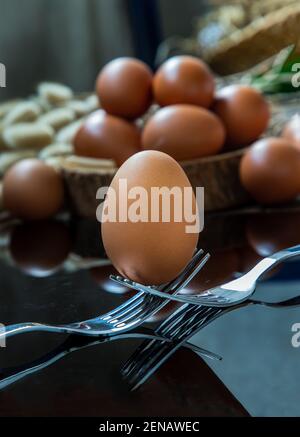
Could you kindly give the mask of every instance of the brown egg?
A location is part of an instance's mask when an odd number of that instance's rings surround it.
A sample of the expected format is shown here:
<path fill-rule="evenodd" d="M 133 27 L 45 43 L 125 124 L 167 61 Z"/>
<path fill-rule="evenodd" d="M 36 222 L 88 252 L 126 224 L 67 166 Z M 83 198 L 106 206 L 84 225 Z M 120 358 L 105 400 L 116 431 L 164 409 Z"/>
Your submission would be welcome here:
<path fill-rule="evenodd" d="M 214 114 L 203 108 L 199 108 L 191 105 L 173 105 L 158 110 L 149 120 L 146 125 L 142 134 L 142 147 L 145 149 L 152 149 L 162 151 L 168 154 L 178 161 L 194 159 L 216 154 L 222 149 L 225 137 L 225 131 L 221 122 Z"/>
<path fill-rule="evenodd" d="M 177 186 L 181 194 L 185 187 L 190 190 L 193 212 L 196 205 L 189 180 L 178 163 L 168 155 L 157 151 L 145 151 L 134 155 L 126 161 L 118 171 L 112 182 L 111 187 L 115 191 L 117 200 L 116 217 L 102 222 L 102 238 L 104 247 L 108 256 L 119 273 L 125 277 L 144 284 L 162 284 L 175 278 L 185 267 L 192 257 L 196 247 L 199 233 L 187 233 L 187 221 L 182 213 L 177 222 L 173 212 L 179 210 L 175 206 L 174 197 L 159 202 L 159 209 L 151 202 L 151 189 L 165 187 L 171 189 Z M 133 195 L 126 203 L 126 196 L 120 192 L 119 181 L 125 179 L 127 186 L 127 193 L 139 186 L 144 194 Z M 103 211 L 113 211 L 115 204 L 114 196 L 107 196 Z M 164 209 L 170 207 L 169 221 L 167 217 L 163 220 L 161 203 Z M 118 219 L 121 210 L 126 212 L 124 221 Z M 185 197 L 183 203 L 188 199 Z M 157 214 L 156 219 L 152 217 Z M 125 220 L 128 214 L 129 219 Z"/>
<path fill-rule="evenodd" d="M 152 101 L 152 73 L 149 67 L 144 63 L 136 59 L 125 57 L 116 59 L 108 63 L 101 71 L 96 82 L 96 91 L 100 99 L 101 107 L 110 114 L 126 118 L 133 119 L 143 115 L 150 105 Z"/>
<path fill-rule="evenodd" d="M 214 104 L 213 109 L 223 122 L 226 130 L 226 148 L 232 149 L 250 144 L 259 138 L 266 129 L 268 125 L 270 117 L 270 111 L 269 106 L 262 94 L 253 88 L 248 86 L 236 85 L 231 85 L 222 89 L 217 93 Z"/>
<path fill-rule="evenodd" d="M 115 282 L 110 279 L 110 275 L 116 275 L 117 272 L 112 265 L 104 265 L 102 266 L 94 267 L 90 269 L 91 276 L 96 283 L 103 291 L 115 294 L 123 294 L 129 292 L 130 289 Z"/>
<path fill-rule="evenodd" d="M 133 154 L 140 150 L 140 145 L 141 141 L 139 128 L 127 121 L 108 114 L 102 110 L 97 110 L 88 117 L 77 133 L 74 139 L 74 147 L 76 155 L 101 159 L 113 159 L 118 166 L 128 159 Z"/>
<path fill-rule="evenodd" d="M 295 114 L 292 118 L 285 126 L 282 133 L 282 137 L 292 143 L 300 150 L 300 114 Z"/>
<path fill-rule="evenodd" d="M 255 214 L 254 216 L 250 216 L 247 222 L 247 238 L 252 248 L 261 256 L 265 257 L 285 248 L 299 244 L 300 238 L 300 212 L 292 212 L 290 213 L 273 213 Z"/>
<path fill-rule="evenodd" d="M 56 214 L 62 206 L 64 198 L 64 189 L 62 176 L 58 172 L 48 165 L 37 159 L 26 159 L 16 163 L 6 172 L 3 182 L 3 199 L 5 208 L 10 211 L 13 215 L 29 220 L 44 219 Z"/>
<path fill-rule="evenodd" d="M 29 275 L 37 277 L 42 277 L 50 275 L 65 261 L 71 249 L 71 239 L 68 227 L 64 223 L 55 221 L 40 221 L 36 222 L 29 222 L 18 225 L 13 230 L 10 243 L 10 252 L 13 259 L 20 269 Z"/>
<path fill-rule="evenodd" d="M 153 83 L 154 97 L 157 103 L 162 106 L 166 106 L 176 104 L 190 104 L 200 106 L 207 108 L 212 104 L 214 95 L 215 83 L 213 76 L 206 64 L 196 57 L 188 56 L 176 56 L 166 61 L 158 70 L 154 77 Z"/>
<path fill-rule="evenodd" d="M 281 203 L 293 200 L 300 192 L 300 153 L 294 146 L 284 139 L 274 138 L 268 138 L 256 142 L 246 153 L 241 160 L 240 169 L 240 173 L 241 181 L 244 187 L 252 196 L 257 201 L 264 204 Z"/>

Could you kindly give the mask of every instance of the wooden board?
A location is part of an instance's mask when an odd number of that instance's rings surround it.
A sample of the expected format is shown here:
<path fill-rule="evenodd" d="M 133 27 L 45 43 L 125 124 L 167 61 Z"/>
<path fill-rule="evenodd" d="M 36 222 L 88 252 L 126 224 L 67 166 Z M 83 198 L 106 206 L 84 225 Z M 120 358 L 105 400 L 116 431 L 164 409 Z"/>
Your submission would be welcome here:
<path fill-rule="evenodd" d="M 241 185 L 239 179 L 239 163 L 246 149 L 245 149 L 195 160 L 183 162 L 181 164 L 187 175 L 193 187 L 204 187 L 205 193 L 205 211 L 213 211 L 236 207 L 240 207 L 251 203 L 251 199 Z M 68 197 L 72 211 L 79 216 L 84 217 L 95 217 L 96 209 L 100 202 L 96 198 L 97 191 L 100 187 L 109 186 L 113 177 L 117 169 L 110 169 L 106 170 L 102 168 L 97 169 L 95 166 L 88 171 L 84 168 L 70 166 L 62 161 L 61 166 L 66 186 Z"/>

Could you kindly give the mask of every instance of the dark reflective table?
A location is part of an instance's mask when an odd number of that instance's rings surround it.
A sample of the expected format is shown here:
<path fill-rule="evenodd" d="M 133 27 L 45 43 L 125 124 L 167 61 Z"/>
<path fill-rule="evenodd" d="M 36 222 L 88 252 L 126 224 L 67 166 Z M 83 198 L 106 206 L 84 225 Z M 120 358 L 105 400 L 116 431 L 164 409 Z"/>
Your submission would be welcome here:
<path fill-rule="evenodd" d="M 0 350 L 0 416 L 199 416 L 300 415 L 298 373 L 300 349 L 292 346 L 292 326 L 300 321 L 300 307 L 272 308 L 257 305 L 246 305 L 218 318 L 193 336 L 192 343 L 221 355 L 222 361 L 205 360 L 190 350 L 181 347 L 139 390 L 133 391 L 119 371 L 143 340 L 127 339 L 105 343 L 86 341 L 85 347 L 54 360 L 47 367 L 1 387 L 5 370 L 29 363 L 60 347 L 61 343 L 84 346 L 85 341 L 47 333 L 34 333 L 8 339 L 6 347 Z M 29 224 L 2 222 L 0 228 L 0 322 L 5 325 L 27 321 L 51 323 L 67 323 L 86 319 L 108 311 L 129 297 L 131 292 L 117 287 L 107 279 L 113 268 L 103 264 L 105 256 L 100 240 L 99 224 L 86 220 L 62 220 Z M 207 217 L 204 231 L 201 235 L 199 245 L 212 254 L 211 259 L 185 292 L 192 293 L 223 282 L 248 270 L 262 257 L 282 248 L 297 244 L 300 240 L 300 212 L 295 209 L 282 212 L 243 212 L 218 214 Z M 273 302 L 300 295 L 300 265 L 297 259 L 273 270 L 259 285 L 255 298 Z M 148 321 L 147 326 L 154 328 L 176 309 L 176 304 L 169 304 L 160 314 Z"/>

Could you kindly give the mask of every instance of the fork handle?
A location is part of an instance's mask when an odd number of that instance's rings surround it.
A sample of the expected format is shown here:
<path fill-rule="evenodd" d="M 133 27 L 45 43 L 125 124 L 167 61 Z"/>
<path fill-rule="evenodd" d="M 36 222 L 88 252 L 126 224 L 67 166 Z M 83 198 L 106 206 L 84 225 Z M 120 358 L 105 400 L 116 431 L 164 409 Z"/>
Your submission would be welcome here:
<path fill-rule="evenodd" d="M 250 279 L 255 282 L 265 273 L 271 269 L 271 268 L 285 260 L 298 256 L 300 256 L 300 244 L 292 247 L 279 251 L 263 259 L 247 273 L 245 274 L 244 279 Z"/>
<path fill-rule="evenodd" d="M 30 323 L 22 323 L 10 325 L 5 327 L 1 329 L 0 334 L 0 342 L 1 344 L 1 340 L 5 340 L 10 337 L 21 334 L 26 333 L 38 331 L 43 331 L 59 333 L 68 333 L 68 330 L 66 328 L 62 327 L 47 325 L 36 323 L 28 322 Z"/>
<path fill-rule="evenodd" d="M 0 331 L 0 345 L 4 338 L 6 342 L 6 339 L 13 336 L 25 333 L 34 332 L 44 332 L 63 333 L 70 334 L 70 332 L 67 328 L 63 327 L 47 325 L 36 323 L 30 322 L 28 323 L 22 323 L 18 324 L 10 325 L 6 327 Z M 203 355 L 211 359 L 215 359 L 220 360 L 221 358 L 220 356 L 204 349 L 188 342 L 183 345 L 187 348 L 201 355 Z M 118 334 L 110 338 L 113 339 L 118 339 Z M 168 339 L 158 338 L 158 340 L 163 341 L 168 341 Z M 130 336 L 130 332 L 126 334 Z"/>
<path fill-rule="evenodd" d="M 270 258 L 281 261 L 295 256 L 300 255 L 300 243 L 299 245 L 293 246 L 289 248 L 279 251 L 274 254 L 270 256 Z"/>

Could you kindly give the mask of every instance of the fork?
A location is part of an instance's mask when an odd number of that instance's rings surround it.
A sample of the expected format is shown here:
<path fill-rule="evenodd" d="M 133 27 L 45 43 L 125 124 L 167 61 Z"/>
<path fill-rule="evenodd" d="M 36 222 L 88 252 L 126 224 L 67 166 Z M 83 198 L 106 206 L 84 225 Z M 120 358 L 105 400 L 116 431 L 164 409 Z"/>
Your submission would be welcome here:
<path fill-rule="evenodd" d="M 163 322 L 155 332 L 159 337 L 161 331 L 165 331 L 164 337 L 171 338 L 171 342 L 156 340 L 158 341 L 147 340 L 141 344 L 125 364 L 122 369 L 122 374 L 132 386 L 132 390 L 136 390 L 150 378 L 175 352 L 201 329 L 220 315 L 230 309 L 207 307 L 200 307 L 187 304 L 177 309 L 168 319 Z"/>
<path fill-rule="evenodd" d="M 5 388 L 28 376 L 38 372 L 50 366 L 73 352 L 97 345 L 113 341 L 133 339 L 147 339 L 172 341 L 154 333 L 153 330 L 146 328 L 140 328 L 139 330 L 135 330 L 125 333 L 116 334 L 115 336 L 95 338 L 85 336 L 71 335 L 61 344 L 53 350 L 49 352 L 37 359 L 29 363 L 12 368 L 8 368 L 0 369 L 0 390 Z M 187 343 L 185 347 L 210 358 L 218 359 L 218 356 L 198 346 Z"/>
<path fill-rule="evenodd" d="M 195 305 L 215 307 L 226 307 L 238 304 L 250 298 L 255 291 L 257 283 L 261 276 L 276 265 L 286 260 L 300 255 L 300 244 L 277 252 L 270 256 L 263 259 L 253 267 L 250 271 L 236 279 L 219 286 L 206 290 L 199 294 L 191 296 L 175 295 L 168 295 L 164 290 L 162 291 L 154 287 L 146 286 L 119 276 L 111 275 L 111 279 L 128 287 L 133 289 L 142 291 L 151 295 L 176 301 L 183 303 L 187 303 Z"/>
<path fill-rule="evenodd" d="M 146 320 L 165 306 L 169 302 L 164 299 L 151 296 L 139 290 L 137 294 L 118 307 L 107 313 L 85 321 L 62 325 L 54 325 L 30 322 L 11 325 L 6 327 L 4 331 L 0 334 L 0 340 L 6 338 L 23 333 L 38 331 L 42 331 L 69 334 L 78 334 L 92 336 L 100 336 L 98 335 L 110 336 L 127 331 L 142 325 Z M 172 281 L 167 284 L 162 285 L 160 289 L 168 293 L 176 293 L 186 286 L 195 275 L 202 268 L 209 258 L 209 254 L 205 254 L 201 248 L 194 256 L 182 273 Z"/>
<path fill-rule="evenodd" d="M 124 376 L 133 386 L 132 390 L 135 390 L 148 380 L 179 348 L 192 337 L 209 324 L 218 318 L 234 310 L 253 305 L 259 305 L 272 308 L 290 308 L 300 306 L 300 295 L 299 296 L 276 302 L 270 302 L 259 300 L 247 300 L 235 306 L 219 308 L 216 307 L 196 306 L 189 304 L 183 305 L 165 320 L 155 331 L 157 335 L 172 339 L 172 342 L 147 340 L 141 344 L 122 368 L 122 372 Z"/>

